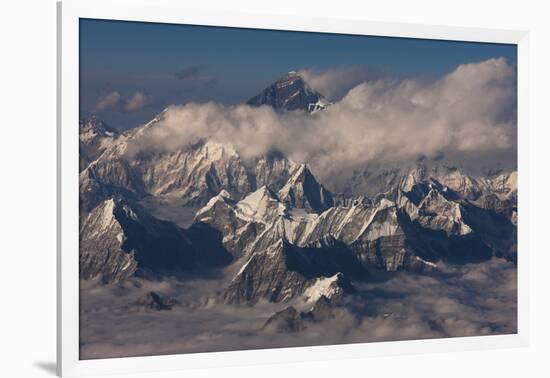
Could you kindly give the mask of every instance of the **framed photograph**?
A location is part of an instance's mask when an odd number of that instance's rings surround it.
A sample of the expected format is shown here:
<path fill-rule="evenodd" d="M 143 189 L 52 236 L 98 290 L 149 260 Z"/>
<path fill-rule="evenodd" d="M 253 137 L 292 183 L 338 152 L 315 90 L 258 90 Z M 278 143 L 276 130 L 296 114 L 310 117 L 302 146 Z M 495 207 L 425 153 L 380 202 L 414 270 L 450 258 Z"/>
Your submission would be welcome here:
<path fill-rule="evenodd" d="M 58 46 L 58 375 L 144 372 L 235 365 L 521 346 L 528 343 L 528 198 L 527 32 L 214 12 L 186 9 L 174 1 L 118 1 L 66 1 L 58 4 Z"/>

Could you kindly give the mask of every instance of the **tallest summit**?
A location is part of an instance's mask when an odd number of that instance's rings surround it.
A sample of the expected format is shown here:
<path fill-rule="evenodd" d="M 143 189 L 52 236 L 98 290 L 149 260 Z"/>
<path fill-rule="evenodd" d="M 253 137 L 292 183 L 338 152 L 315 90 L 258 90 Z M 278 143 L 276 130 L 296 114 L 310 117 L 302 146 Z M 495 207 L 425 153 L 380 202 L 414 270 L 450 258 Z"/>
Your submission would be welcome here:
<path fill-rule="evenodd" d="M 258 94 L 247 101 L 248 105 L 256 107 L 266 105 L 271 107 L 276 110 L 285 110 L 289 111 L 296 110 L 303 110 L 309 112 L 317 110 L 319 103 L 324 103 L 322 95 L 309 87 L 301 76 L 295 71 L 289 71 L 288 73 L 271 84 Z"/>

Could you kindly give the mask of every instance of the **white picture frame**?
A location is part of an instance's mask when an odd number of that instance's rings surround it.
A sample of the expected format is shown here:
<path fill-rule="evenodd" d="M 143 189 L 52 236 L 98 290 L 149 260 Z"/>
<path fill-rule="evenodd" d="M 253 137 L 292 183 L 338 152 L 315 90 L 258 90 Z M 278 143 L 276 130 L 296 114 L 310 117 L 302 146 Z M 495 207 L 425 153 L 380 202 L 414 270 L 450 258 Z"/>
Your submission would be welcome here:
<path fill-rule="evenodd" d="M 215 367 L 298 361 L 355 358 L 388 355 L 458 351 L 527 346 L 529 338 L 529 244 L 529 181 L 528 138 L 529 128 L 528 105 L 528 60 L 529 38 L 527 32 L 517 31 L 371 22 L 366 21 L 297 17 L 239 12 L 217 12 L 189 9 L 175 1 L 164 0 L 150 1 L 143 0 L 75 1 L 66 0 L 58 4 L 58 94 L 57 198 L 58 202 L 57 227 L 57 296 L 58 300 L 57 333 L 57 371 L 60 376 L 72 376 L 170 371 L 206 367 Z M 259 350 L 88 360 L 79 360 L 79 284 L 78 261 L 79 238 L 78 157 L 79 85 L 79 18 L 84 18 L 268 29 L 448 40 L 516 44 L 518 60 L 518 192 L 518 334 L 508 335 L 373 343 Z"/>

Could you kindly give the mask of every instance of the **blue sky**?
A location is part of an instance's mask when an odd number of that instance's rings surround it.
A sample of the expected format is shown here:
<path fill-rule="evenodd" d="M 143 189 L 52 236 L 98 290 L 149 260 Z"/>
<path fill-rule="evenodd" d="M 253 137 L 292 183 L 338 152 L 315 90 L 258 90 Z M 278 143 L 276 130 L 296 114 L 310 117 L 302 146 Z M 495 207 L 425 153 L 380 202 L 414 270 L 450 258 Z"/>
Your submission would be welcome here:
<path fill-rule="evenodd" d="M 80 27 L 81 114 L 96 113 L 115 127 L 126 129 L 147 121 L 168 104 L 211 100 L 227 104 L 234 104 L 244 102 L 280 76 L 290 70 L 308 69 L 325 70 L 353 67 L 369 67 L 384 75 L 395 77 L 419 77 L 428 80 L 439 77 L 463 63 L 482 61 L 494 57 L 504 57 L 512 64 L 516 64 L 516 47 L 512 45 L 376 37 L 227 28 L 95 20 L 82 19 Z M 97 107 L 99 99 L 115 92 L 120 96 L 110 96 L 113 106 Z M 132 103 L 139 106 L 129 106 L 130 100 L 137 92 L 142 94 Z"/>

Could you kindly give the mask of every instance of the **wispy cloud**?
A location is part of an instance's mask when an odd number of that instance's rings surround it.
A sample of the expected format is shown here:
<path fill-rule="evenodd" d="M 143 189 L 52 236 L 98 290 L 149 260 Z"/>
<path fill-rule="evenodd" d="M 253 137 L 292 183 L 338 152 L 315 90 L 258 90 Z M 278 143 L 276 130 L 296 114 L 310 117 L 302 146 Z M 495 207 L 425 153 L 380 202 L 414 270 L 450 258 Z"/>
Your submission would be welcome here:
<path fill-rule="evenodd" d="M 152 103 L 153 99 L 154 98 L 150 95 L 144 94 L 144 93 L 140 91 L 138 92 L 137 92 L 132 96 L 128 99 L 124 107 L 126 111 L 134 111 L 139 110 Z"/>
<path fill-rule="evenodd" d="M 141 109 L 153 103 L 153 97 L 141 91 L 136 92 L 128 98 L 123 98 L 119 91 L 112 91 L 103 95 L 99 96 L 96 102 L 95 109 L 97 111 L 105 111 L 109 110 L 133 112 Z"/>
<path fill-rule="evenodd" d="M 100 96 L 99 96 L 98 100 L 97 98 L 95 109 L 100 111 L 112 109 L 118 106 L 121 99 L 121 94 L 117 91 L 113 91 Z"/>
<path fill-rule="evenodd" d="M 98 358 L 265 348 L 433 338 L 515 333 L 517 329 L 517 270 L 515 264 L 497 259 L 485 263 L 467 265 L 460 267 L 443 267 L 441 272 L 421 274 L 402 272 L 392 274 L 385 280 L 358 286 L 360 298 L 354 298 L 345 309 L 339 309 L 336 318 L 325 322 L 308 324 L 305 330 L 298 333 L 263 333 L 261 329 L 266 320 L 275 312 L 284 309 L 288 304 L 261 303 L 253 307 L 227 306 L 207 299 L 228 283 L 215 280 L 195 280 L 180 282 L 172 279 L 162 282 L 130 281 L 124 286 L 96 286 L 86 281 L 81 286 L 81 359 Z M 154 290 L 166 296 L 175 296 L 183 305 L 170 311 L 129 313 L 122 308 L 149 290 Z"/>
<path fill-rule="evenodd" d="M 310 87 L 325 96 L 332 101 L 340 100 L 350 90 L 354 87 L 364 82 L 377 80 L 383 77 L 379 69 L 365 66 L 354 66 L 350 67 L 346 67 L 322 70 L 316 69 L 304 69 L 299 71 L 299 73 Z"/>

